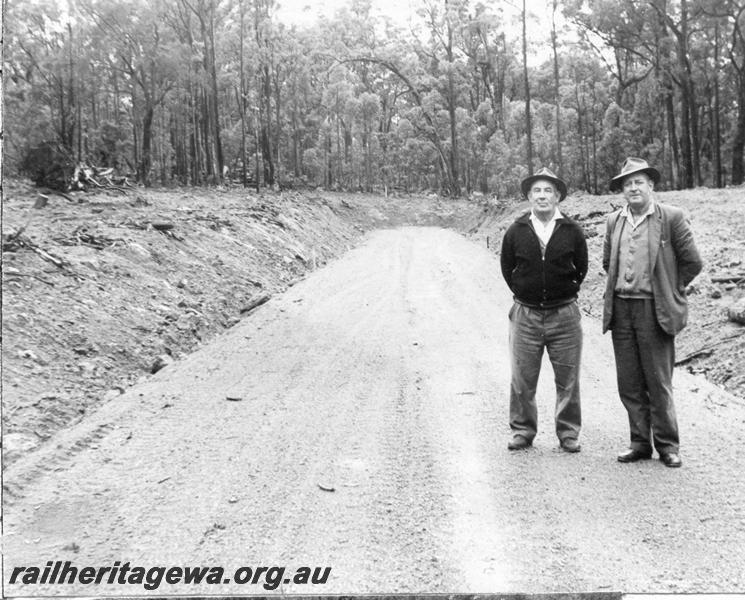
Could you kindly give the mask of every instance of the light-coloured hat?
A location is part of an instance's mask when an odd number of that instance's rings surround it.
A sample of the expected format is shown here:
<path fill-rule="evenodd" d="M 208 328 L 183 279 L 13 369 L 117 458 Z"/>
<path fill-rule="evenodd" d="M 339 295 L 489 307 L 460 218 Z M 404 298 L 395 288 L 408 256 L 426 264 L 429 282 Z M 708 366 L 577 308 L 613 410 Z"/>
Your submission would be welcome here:
<path fill-rule="evenodd" d="M 623 185 L 623 181 L 626 177 L 635 173 L 642 172 L 646 173 L 653 181 L 656 185 L 660 179 L 660 174 L 658 170 L 648 165 L 647 161 L 636 157 L 629 157 L 624 161 L 620 174 L 612 178 L 609 185 L 610 191 L 619 191 Z"/>
<path fill-rule="evenodd" d="M 550 181 L 555 184 L 560 194 L 560 201 L 564 200 L 567 194 L 567 184 L 553 173 L 550 169 L 543 167 L 534 174 L 524 179 L 521 183 L 521 188 L 523 195 L 527 197 L 532 184 L 536 181 L 541 179 Z"/>

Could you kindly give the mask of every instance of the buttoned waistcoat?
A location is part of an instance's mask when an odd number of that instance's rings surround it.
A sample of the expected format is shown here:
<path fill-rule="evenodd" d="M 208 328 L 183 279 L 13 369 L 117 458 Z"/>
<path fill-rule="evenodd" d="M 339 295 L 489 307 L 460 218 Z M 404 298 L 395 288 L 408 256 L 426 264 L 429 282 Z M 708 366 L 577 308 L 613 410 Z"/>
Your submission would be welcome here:
<path fill-rule="evenodd" d="M 657 321 L 662 329 L 670 335 L 675 335 L 686 326 L 688 312 L 685 288 L 700 272 L 703 265 L 688 221 L 683 211 L 679 208 L 655 202 L 654 213 L 649 216 L 648 231 L 650 274 Z M 603 267 L 607 274 L 603 316 L 603 333 L 612 327 L 614 289 L 618 273 L 618 261 L 621 233 L 625 219 L 621 218 L 621 209 L 609 215 L 607 220 L 603 254 Z"/>

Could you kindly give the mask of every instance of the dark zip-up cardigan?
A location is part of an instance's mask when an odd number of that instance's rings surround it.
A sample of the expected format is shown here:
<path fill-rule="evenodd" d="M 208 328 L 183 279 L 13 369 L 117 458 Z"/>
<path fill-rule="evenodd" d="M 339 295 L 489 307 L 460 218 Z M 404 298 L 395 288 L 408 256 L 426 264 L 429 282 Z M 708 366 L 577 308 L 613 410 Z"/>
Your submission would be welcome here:
<path fill-rule="evenodd" d="M 545 258 L 541 252 L 540 241 L 530 221 L 530 211 L 519 217 L 509 227 L 503 238 L 501 252 L 501 268 L 504 279 L 514 295 L 516 301 L 526 305 L 538 308 L 550 308 L 566 304 L 576 299 L 580 286 L 586 275 L 588 266 L 588 254 L 585 236 L 580 224 L 566 217 L 557 218 L 554 230 L 545 250 Z"/>

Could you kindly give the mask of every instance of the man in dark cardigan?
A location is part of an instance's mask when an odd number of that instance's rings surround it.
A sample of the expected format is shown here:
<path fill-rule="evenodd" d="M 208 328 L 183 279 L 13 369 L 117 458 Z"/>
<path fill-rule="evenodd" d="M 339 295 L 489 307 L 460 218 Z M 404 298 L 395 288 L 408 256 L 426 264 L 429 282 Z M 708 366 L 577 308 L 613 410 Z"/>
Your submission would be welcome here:
<path fill-rule="evenodd" d="M 544 348 L 553 366 L 556 390 L 555 429 L 562 449 L 567 452 L 580 452 L 579 436 L 581 425 L 580 389 L 579 378 L 582 341 L 581 316 L 577 301 L 577 295 L 588 268 L 588 252 L 584 233 L 581 227 L 559 211 L 558 205 L 567 195 L 567 184 L 546 168 L 542 168 L 534 175 L 522 180 L 521 190 L 531 204 L 531 210 L 515 220 L 504 235 L 501 251 L 501 268 L 504 279 L 514 295 L 514 303 L 509 313 L 510 326 L 509 339 L 511 356 L 510 423 L 512 437 L 508 444 L 510 451 L 531 447 L 537 432 L 537 408 L 535 395 Z"/>
<path fill-rule="evenodd" d="M 628 413 L 630 429 L 630 448 L 617 456 L 619 462 L 628 463 L 651 458 L 653 445 L 666 467 L 679 467 L 683 464 L 679 454 L 679 434 L 672 390 L 672 379 L 674 364 L 674 336 L 685 327 L 687 320 L 687 302 L 685 288 L 702 271 L 702 262 L 687 219 L 681 209 L 654 201 L 653 191 L 660 178 L 660 173 L 641 158 L 628 157 L 624 163 L 620 173 L 610 181 L 610 190 L 623 192 L 627 205 L 608 216 L 604 245 L 603 266 L 608 275 L 604 301 L 603 332 L 611 329 L 616 365 L 619 396 Z"/>

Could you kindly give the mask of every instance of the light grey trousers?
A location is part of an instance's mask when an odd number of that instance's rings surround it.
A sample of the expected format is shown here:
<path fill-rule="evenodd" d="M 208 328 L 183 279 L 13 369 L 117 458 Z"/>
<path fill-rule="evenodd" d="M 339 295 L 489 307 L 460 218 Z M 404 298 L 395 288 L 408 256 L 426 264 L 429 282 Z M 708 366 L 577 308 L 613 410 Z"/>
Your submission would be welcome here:
<path fill-rule="evenodd" d="M 544 349 L 546 350 L 553 368 L 556 391 L 555 424 L 558 439 L 578 438 L 581 426 L 580 385 L 579 379 L 582 344 L 581 313 L 575 301 L 569 304 L 551 309 L 535 309 L 516 302 L 510 311 L 509 339 L 511 354 L 510 425 L 513 435 L 520 435 L 532 442 L 538 430 L 538 415 L 536 400 L 536 390 Z"/>

